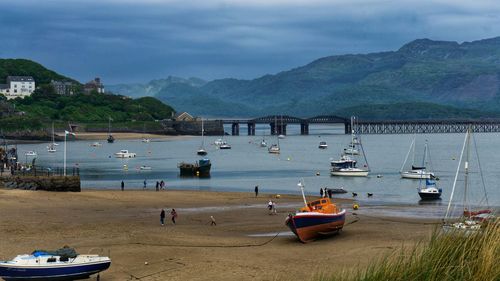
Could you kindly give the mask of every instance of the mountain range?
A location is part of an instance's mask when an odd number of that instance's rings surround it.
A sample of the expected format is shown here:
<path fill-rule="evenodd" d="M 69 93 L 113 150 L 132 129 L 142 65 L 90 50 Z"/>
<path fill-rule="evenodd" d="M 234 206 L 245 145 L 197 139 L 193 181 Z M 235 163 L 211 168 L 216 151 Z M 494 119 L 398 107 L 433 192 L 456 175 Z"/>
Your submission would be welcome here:
<path fill-rule="evenodd" d="M 272 114 L 288 114 L 296 116 L 312 116 L 326 114 L 356 115 L 364 118 L 381 119 L 390 117 L 398 119 L 415 118 L 438 118 L 435 116 L 466 117 L 500 117 L 500 37 L 487 39 L 462 43 L 424 39 L 418 39 L 403 45 L 399 50 L 364 54 L 351 54 L 331 56 L 318 59 L 306 65 L 272 75 L 267 75 L 251 80 L 244 80 L 231 78 L 206 81 L 196 78 L 185 79 L 176 77 L 154 80 L 145 84 L 126 84 L 107 86 L 110 91 L 129 96 L 153 96 L 173 106 L 178 111 L 187 111 L 196 115 L 238 117 Z"/>

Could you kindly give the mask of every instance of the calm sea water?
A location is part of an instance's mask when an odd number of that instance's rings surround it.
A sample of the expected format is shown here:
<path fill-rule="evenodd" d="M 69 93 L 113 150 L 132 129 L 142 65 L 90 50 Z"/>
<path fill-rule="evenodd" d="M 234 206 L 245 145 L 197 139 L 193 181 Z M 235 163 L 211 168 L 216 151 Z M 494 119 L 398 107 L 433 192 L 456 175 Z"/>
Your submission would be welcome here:
<path fill-rule="evenodd" d="M 226 136 L 225 138 L 232 146 L 232 150 L 218 150 L 213 143 L 219 137 L 206 137 L 205 142 L 212 164 L 211 179 L 179 178 L 177 164 L 182 161 L 195 162 L 200 158 L 195 154 L 201 143 L 201 137 L 190 137 L 182 140 L 142 142 L 138 140 L 117 140 L 114 144 L 109 144 L 102 140 L 102 147 L 90 147 L 91 141 L 67 142 L 67 162 L 69 167 L 77 165 L 80 169 L 83 188 L 112 189 L 119 189 L 121 180 L 125 180 L 125 189 L 141 189 L 145 178 L 149 189 L 154 189 L 156 180 L 164 180 L 169 188 L 194 190 L 235 191 L 253 192 L 254 186 L 259 185 L 261 192 L 300 194 L 297 184 L 300 179 L 304 179 L 307 194 L 319 194 L 320 187 L 343 187 L 351 192 L 358 192 L 358 201 L 375 206 L 379 204 L 414 204 L 418 207 L 419 198 L 416 189 L 419 184 L 418 180 L 401 179 L 398 174 L 412 139 L 413 135 L 362 135 L 365 152 L 372 171 L 368 178 L 331 177 L 329 174 L 330 160 L 339 158 L 341 150 L 350 142 L 350 136 L 343 134 L 343 127 L 331 126 L 311 126 L 310 136 L 300 136 L 296 128 L 289 126 L 289 135 L 280 141 L 282 155 L 272 155 L 258 145 L 264 134 L 270 134 L 266 127 L 257 127 L 256 136 Z M 416 165 L 421 164 L 425 139 L 429 142 L 430 158 L 430 165 L 435 173 L 439 177 L 438 186 L 443 189 L 443 200 L 432 204 L 427 209 L 436 206 L 436 212 L 442 213 L 442 209 L 448 202 L 464 138 L 464 134 L 429 134 L 417 136 Z M 500 206 L 500 191 L 498 187 L 500 180 L 500 135 L 495 133 L 475 134 L 490 206 Z M 63 143 L 59 144 L 57 153 L 49 154 L 46 150 L 46 143 L 19 145 L 20 156 L 30 149 L 38 152 L 38 164 L 45 166 L 63 166 Z M 474 145 L 471 150 L 475 159 L 471 163 L 471 197 L 477 202 L 483 193 Z M 112 155 L 122 149 L 137 153 L 137 158 L 129 159 L 117 159 Z M 319 141 L 326 141 L 329 147 L 325 150 L 318 149 Z M 153 167 L 151 171 L 139 171 L 141 164 Z M 463 176 L 458 183 L 458 199 L 463 185 Z M 275 137 L 265 135 L 268 144 L 276 141 Z M 369 192 L 375 194 L 371 199 L 365 195 Z M 351 193 L 339 196 L 351 199 Z M 127 165 L 129 169 L 124 171 L 123 165 Z M 241 128 L 240 132 L 245 132 L 246 128 Z"/>

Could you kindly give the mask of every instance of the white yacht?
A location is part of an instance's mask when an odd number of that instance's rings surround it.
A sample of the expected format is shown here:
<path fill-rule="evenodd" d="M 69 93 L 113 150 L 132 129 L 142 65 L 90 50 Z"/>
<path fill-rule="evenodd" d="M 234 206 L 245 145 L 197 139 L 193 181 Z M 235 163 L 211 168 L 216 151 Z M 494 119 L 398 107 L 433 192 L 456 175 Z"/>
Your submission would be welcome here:
<path fill-rule="evenodd" d="M 118 158 L 132 158 L 136 157 L 136 153 L 129 152 L 128 150 L 120 150 L 120 152 L 115 153 L 115 157 Z"/>
<path fill-rule="evenodd" d="M 327 143 L 325 141 L 321 141 L 319 144 L 318 148 L 321 149 L 327 149 L 328 147 Z"/>
<path fill-rule="evenodd" d="M 34 151 L 27 151 L 25 154 L 25 156 L 34 156 L 32 157 L 37 156 L 37 153 Z"/>

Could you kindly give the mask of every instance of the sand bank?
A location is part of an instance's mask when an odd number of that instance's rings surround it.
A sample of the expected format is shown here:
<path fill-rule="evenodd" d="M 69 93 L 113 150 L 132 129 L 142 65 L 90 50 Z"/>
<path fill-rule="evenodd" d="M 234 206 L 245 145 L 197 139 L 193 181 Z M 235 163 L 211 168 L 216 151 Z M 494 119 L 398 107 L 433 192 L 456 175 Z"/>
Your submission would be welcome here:
<path fill-rule="evenodd" d="M 366 265 L 369 261 L 401 246 L 428 238 L 434 226 L 415 219 L 391 219 L 356 216 L 352 214 L 350 200 L 338 201 L 350 211 L 346 222 L 359 221 L 347 225 L 339 235 L 303 245 L 293 236 L 287 235 L 288 230 L 284 223 L 287 214 L 302 204 L 301 197 L 286 195 L 277 200 L 278 215 L 269 215 L 266 206 L 270 195 L 262 195 L 256 198 L 252 193 L 185 191 L 84 191 L 80 193 L 57 193 L 9 190 L 0 190 L 0 259 L 9 259 L 17 254 L 30 252 L 36 248 L 52 249 L 67 245 L 73 246 L 81 253 L 99 253 L 112 256 L 112 267 L 101 275 L 101 280 L 306 280 L 321 271 L 338 271 Z M 160 226 L 159 214 L 162 207 L 167 211 L 167 226 Z M 173 225 L 168 215 L 172 207 L 178 211 L 177 225 Z M 215 217 L 218 226 L 210 226 L 210 215 Z M 273 239 L 269 233 L 284 233 Z"/>
<path fill-rule="evenodd" d="M 172 136 L 152 134 L 132 133 L 112 133 L 115 139 L 119 140 L 122 139 L 137 139 L 148 138 L 153 141 L 158 140 L 173 140 L 184 139 L 192 136 Z M 79 132 L 75 135 L 77 140 L 101 140 L 105 141 L 108 137 L 108 133 L 104 132 Z M 65 133 L 61 133 L 62 135 Z"/>

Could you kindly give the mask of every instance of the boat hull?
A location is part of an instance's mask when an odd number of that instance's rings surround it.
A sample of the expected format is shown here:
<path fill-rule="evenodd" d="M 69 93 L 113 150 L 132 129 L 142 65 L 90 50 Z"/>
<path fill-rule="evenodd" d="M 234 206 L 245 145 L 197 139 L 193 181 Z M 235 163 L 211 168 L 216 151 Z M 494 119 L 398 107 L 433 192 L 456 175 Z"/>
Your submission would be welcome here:
<path fill-rule="evenodd" d="M 335 176 L 354 177 L 367 177 L 369 173 L 368 171 L 362 170 L 332 170 L 331 172 L 331 176 Z"/>
<path fill-rule="evenodd" d="M 180 171 L 180 176 L 185 177 L 191 177 L 195 176 L 202 177 L 210 177 L 210 173 L 211 165 L 199 166 L 189 164 L 184 166 L 179 167 Z"/>
<path fill-rule="evenodd" d="M 422 200 L 436 200 L 441 199 L 441 192 L 432 192 L 434 193 L 426 192 L 418 192 L 418 193 Z"/>
<path fill-rule="evenodd" d="M 111 261 L 107 261 L 90 263 L 91 264 L 55 266 L 52 267 L 48 266 L 19 266 L 4 264 L 0 264 L 0 277 L 7 281 L 29 281 L 27 280 L 50 281 L 75 280 L 89 278 L 89 276 L 98 273 L 107 269 L 110 267 Z"/>
<path fill-rule="evenodd" d="M 305 243 L 323 236 L 331 235 L 339 232 L 343 228 L 345 221 L 345 209 L 341 212 L 336 214 L 308 213 L 298 213 L 294 215 L 289 215 L 285 223 L 298 238 L 301 242 Z"/>
<path fill-rule="evenodd" d="M 416 173 L 406 172 L 402 172 L 401 174 L 401 178 L 412 179 L 431 179 L 434 175 L 435 174 L 427 172 L 421 173 Z"/>

